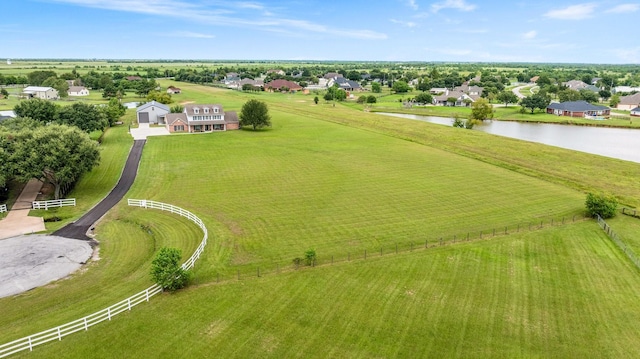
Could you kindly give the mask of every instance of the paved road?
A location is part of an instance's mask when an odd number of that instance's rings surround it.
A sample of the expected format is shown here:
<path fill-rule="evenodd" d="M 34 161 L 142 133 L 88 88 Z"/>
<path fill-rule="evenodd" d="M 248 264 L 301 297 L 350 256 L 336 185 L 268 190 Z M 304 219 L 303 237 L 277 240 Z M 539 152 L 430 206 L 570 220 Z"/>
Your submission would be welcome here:
<path fill-rule="evenodd" d="M 530 85 L 522 85 L 524 86 L 519 86 L 512 89 L 512 92 L 520 99 L 527 97 L 523 95 L 520 92 L 521 89 Z"/>
<path fill-rule="evenodd" d="M 0 220 L 0 239 L 8 238 L 22 234 L 34 233 L 46 230 L 42 217 L 34 217 L 28 216 L 32 203 L 36 198 L 43 185 L 39 180 L 31 179 L 26 185 L 20 194 L 6 218 Z"/>
<path fill-rule="evenodd" d="M 143 147 L 147 140 L 135 140 L 126 162 L 125 166 L 119 181 L 110 193 L 99 203 L 77 221 L 66 226 L 53 233 L 54 236 L 86 240 L 90 240 L 86 233 L 94 224 L 122 199 L 133 183 L 136 177 Z"/>

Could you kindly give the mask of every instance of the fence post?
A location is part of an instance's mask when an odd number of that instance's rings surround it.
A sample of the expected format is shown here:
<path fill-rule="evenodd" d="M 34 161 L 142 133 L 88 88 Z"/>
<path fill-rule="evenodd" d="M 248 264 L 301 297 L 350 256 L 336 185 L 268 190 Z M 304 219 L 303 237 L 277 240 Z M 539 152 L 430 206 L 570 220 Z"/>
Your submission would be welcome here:
<path fill-rule="evenodd" d="M 131 302 L 130 298 L 127 298 L 128 309 L 130 312 L 131 308 Z"/>
<path fill-rule="evenodd" d="M 86 317 L 83 318 L 84 320 L 85 331 L 88 331 L 88 325 Z"/>
<path fill-rule="evenodd" d="M 507 228 L 509 227 L 505 226 L 505 232 L 503 233 L 508 234 Z"/>
<path fill-rule="evenodd" d="M 425 240 L 425 248 L 428 248 L 428 240 Z"/>
<path fill-rule="evenodd" d="M 58 337 L 59 341 L 61 341 L 61 330 L 59 326 L 57 329 Z"/>
<path fill-rule="evenodd" d="M 110 308 L 107 308 L 108 314 L 108 319 L 110 322 L 111 318 Z"/>
<path fill-rule="evenodd" d="M 33 347 L 32 348 L 32 343 L 31 336 L 29 336 L 28 339 L 29 350 L 32 351 Z"/>
<path fill-rule="evenodd" d="M 541 228 L 543 228 L 543 220 L 541 220 L 540 227 Z"/>

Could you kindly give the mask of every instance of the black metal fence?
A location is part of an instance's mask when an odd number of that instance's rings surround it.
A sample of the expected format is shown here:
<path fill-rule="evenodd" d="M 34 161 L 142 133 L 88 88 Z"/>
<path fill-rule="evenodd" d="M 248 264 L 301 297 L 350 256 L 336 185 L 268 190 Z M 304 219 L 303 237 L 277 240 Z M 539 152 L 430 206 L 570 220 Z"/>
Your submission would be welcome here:
<path fill-rule="evenodd" d="M 606 222 L 606 221 L 597 214 L 597 219 L 600 226 L 620 249 L 624 252 L 633 263 L 640 269 L 640 259 L 631 248 L 626 245 L 621 239 Z"/>
<path fill-rule="evenodd" d="M 239 280 L 260 277 L 317 266 L 322 266 L 354 261 L 360 261 L 378 257 L 405 253 L 466 242 L 489 240 L 498 237 L 518 233 L 524 233 L 585 220 L 589 217 L 582 215 L 569 216 L 531 221 L 529 222 L 486 229 L 435 237 L 427 237 L 428 233 L 423 239 L 408 240 L 386 243 L 376 246 L 370 245 L 366 248 L 355 248 L 338 253 L 326 254 L 321 249 L 316 252 L 315 260 L 309 262 L 305 261 L 304 252 L 293 254 L 289 259 L 267 263 L 242 265 L 228 268 L 214 274 L 217 282 L 233 280 Z"/>

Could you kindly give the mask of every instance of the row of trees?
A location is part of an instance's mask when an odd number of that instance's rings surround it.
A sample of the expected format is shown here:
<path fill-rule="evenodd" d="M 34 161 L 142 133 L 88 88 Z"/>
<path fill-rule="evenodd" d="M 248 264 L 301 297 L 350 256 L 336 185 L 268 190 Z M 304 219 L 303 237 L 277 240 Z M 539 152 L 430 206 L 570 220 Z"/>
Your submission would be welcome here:
<path fill-rule="evenodd" d="M 81 102 L 75 103 L 70 106 L 60 106 L 50 101 L 36 98 L 22 101 L 14 107 L 14 111 L 17 117 L 30 119 L 42 124 L 54 123 L 72 126 L 76 126 L 83 131 L 88 132 L 99 130 L 103 130 L 107 127 L 112 125 L 126 112 L 126 108 L 120 104 L 117 99 L 111 99 L 106 106 L 99 106 L 87 104 Z"/>

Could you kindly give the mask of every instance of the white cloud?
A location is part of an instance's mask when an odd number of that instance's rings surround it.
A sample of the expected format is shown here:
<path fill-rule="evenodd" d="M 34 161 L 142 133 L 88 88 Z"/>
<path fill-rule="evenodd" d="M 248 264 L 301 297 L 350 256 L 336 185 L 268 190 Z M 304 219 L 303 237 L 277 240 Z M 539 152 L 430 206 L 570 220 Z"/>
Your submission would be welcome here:
<path fill-rule="evenodd" d="M 417 25 L 416 23 L 408 21 L 403 21 L 394 19 L 390 19 L 391 22 L 403 26 L 411 28 L 416 27 Z"/>
<path fill-rule="evenodd" d="M 545 17 L 554 19 L 567 20 L 580 20 L 584 19 L 591 18 L 596 7 L 595 3 L 586 3 L 584 4 L 573 5 L 562 9 L 551 10 L 544 14 Z"/>
<path fill-rule="evenodd" d="M 614 7 L 605 11 L 607 13 L 629 13 L 638 11 L 640 8 L 640 4 L 634 3 L 630 3 L 626 4 L 621 4 Z"/>
<path fill-rule="evenodd" d="M 407 3 L 408 6 L 415 10 L 418 10 L 419 7 L 415 0 L 408 0 Z"/>
<path fill-rule="evenodd" d="M 447 9 L 447 8 L 459 10 L 464 11 L 471 11 L 475 9 L 476 5 L 472 4 L 468 4 L 465 0 L 445 0 L 440 2 L 432 4 L 431 8 L 433 12 L 437 12 L 443 9 Z"/>
<path fill-rule="evenodd" d="M 534 30 L 527 32 L 521 35 L 525 39 L 533 39 L 537 36 L 537 32 Z"/>
<path fill-rule="evenodd" d="M 262 4 L 254 2 L 215 1 L 216 8 L 197 3 L 180 0 L 50 0 L 59 3 L 64 3 L 93 8 L 167 17 L 179 18 L 206 24 L 214 24 L 220 26 L 251 27 L 273 32 L 289 32 L 300 33 L 300 30 L 315 33 L 359 39 L 387 39 L 386 34 L 368 30 L 356 29 L 334 28 L 304 20 L 281 18 L 264 18 L 264 14 L 271 14 Z M 254 10 L 262 12 L 256 17 L 248 17 L 245 10 Z M 241 16 L 236 9 L 245 9 Z"/>

